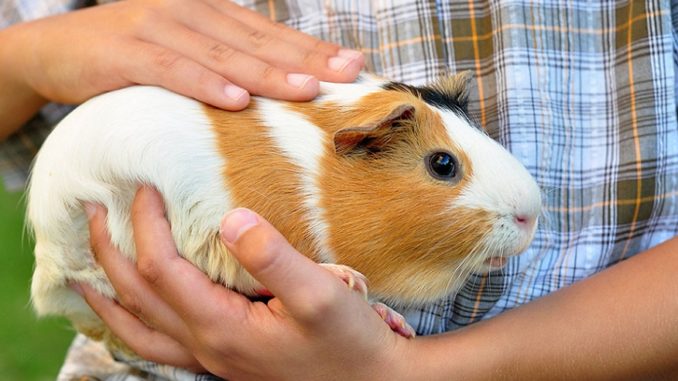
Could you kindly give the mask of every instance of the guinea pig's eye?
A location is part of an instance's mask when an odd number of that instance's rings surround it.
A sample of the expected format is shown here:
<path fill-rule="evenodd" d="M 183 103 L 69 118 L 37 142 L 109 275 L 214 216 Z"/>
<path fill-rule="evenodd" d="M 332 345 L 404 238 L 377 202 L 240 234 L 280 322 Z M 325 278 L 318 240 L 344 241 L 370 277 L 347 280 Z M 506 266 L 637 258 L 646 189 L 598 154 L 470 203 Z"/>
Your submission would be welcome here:
<path fill-rule="evenodd" d="M 457 174 L 457 162 L 453 155 L 447 152 L 435 152 L 427 156 L 426 162 L 429 173 L 435 178 L 441 180 L 450 180 L 455 178 Z"/>

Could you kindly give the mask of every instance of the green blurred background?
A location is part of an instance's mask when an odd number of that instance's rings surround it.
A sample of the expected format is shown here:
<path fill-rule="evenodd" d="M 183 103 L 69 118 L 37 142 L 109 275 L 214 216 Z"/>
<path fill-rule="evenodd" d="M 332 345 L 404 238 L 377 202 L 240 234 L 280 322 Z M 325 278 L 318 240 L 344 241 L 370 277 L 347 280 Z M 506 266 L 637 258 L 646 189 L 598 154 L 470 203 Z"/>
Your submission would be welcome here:
<path fill-rule="evenodd" d="M 30 305 L 29 295 L 30 279 L 33 266 L 33 258 L 32 254 L 33 242 L 23 231 L 24 215 L 23 193 L 7 193 L 0 183 L 0 381 L 33 381 L 54 380 L 57 374 L 74 333 L 68 322 L 62 319 L 50 318 L 37 319 Z"/>

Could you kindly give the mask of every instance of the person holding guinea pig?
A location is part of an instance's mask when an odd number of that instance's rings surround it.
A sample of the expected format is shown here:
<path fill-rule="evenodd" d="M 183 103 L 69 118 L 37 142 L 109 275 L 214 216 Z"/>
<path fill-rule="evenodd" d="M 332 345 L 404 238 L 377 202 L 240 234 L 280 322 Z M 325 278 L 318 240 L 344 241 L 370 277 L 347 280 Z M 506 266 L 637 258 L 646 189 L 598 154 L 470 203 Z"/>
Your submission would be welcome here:
<path fill-rule="evenodd" d="M 89 215 L 92 246 L 121 298 L 114 304 L 85 286 L 73 285 L 117 335 L 146 360 L 147 379 L 416 380 L 619 380 L 678 379 L 678 283 L 673 279 L 678 267 L 678 130 L 676 98 L 678 4 L 653 1 L 555 3 L 396 1 L 315 1 L 133 0 L 96 5 L 62 0 L 9 0 L 0 7 L 0 137 L 0 164 L 7 187 L 21 187 L 33 153 L 53 125 L 71 108 L 59 104 L 76 104 L 103 92 L 135 84 L 155 84 L 230 111 L 245 108 L 252 93 L 287 100 L 308 100 L 318 94 L 318 81 L 351 82 L 362 69 L 399 81 L 422 85 L 449 71 L 472 70 L 477 78 L 469 108 L 484 129 L 508 148 L 527 167 L 542 189 L 544 214 L 532 246 L 497 272 L 473 275 L 460 292 L 425 308 L 402 311 L 420 336 L 410 341 L 392 332 L 356 292 L 291 247 L 269 223 L 251 211 L 239 210 L 226 215 L 221 226 L 222 239 L 242 264 L 275 296 L 265 305 L 218 286 L 176 254 L 159 194 L 144 187 L 137 192 L 133 214 L 138 263 L 127 262 L 110 244 L 104 224 L 106 211 L 96 206 Z M 87 376 L 140 379 L 119 363 L 82 363 L 82 352 L 100 350 L 95 344 L 78 337 L 59 379 Z"/>

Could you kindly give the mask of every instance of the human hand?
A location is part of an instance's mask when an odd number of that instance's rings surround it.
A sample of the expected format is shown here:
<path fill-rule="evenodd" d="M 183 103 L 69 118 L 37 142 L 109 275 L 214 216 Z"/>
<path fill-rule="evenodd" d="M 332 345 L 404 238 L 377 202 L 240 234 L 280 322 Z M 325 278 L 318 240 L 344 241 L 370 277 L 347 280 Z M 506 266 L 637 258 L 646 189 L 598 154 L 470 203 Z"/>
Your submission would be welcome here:
<path fill-rule="evenodd" d="M 230 379 L 387 379 L 403 374 L 407 348 L 415 342 L 394 334 L 365 301 L 331 273 L 294 250 L 274 228 L 259 216 L 239 209 L 225 217 L 221 228 L 223 240 L 242 265 L 275 296 L 268 303 L 252 302 L 243 296 L 212 282 L 192 265 L 177 255 L 160 196 L 150 188 L 142 188 L 135 199 L 132 212 L 137 252 L 137 266 L 126 259 L 111 246 L 105 227 L 105 210 L 95 206 L 90 221 L 92 244 L 98 260 L 116 289 L 120 304 L 102 297 L 85 285 L 80 286 L 86 300 L 117 336 L 145 359 L 197 370 L 205 369 L 217 375 Z"/>
<path fill-rule="evenodd" d="M 249 93 L 296 101 L 313 99 L 318 93 L 318 80 L 348 82 L 355 79 L 364 62 L 361 54 L 317 39 L 272 21 L 262 15 L 225 0 L 130 0 L 95 7 L 17 25 L 4 31 L 5 57 L 0 57 L 7 75 L 21 79 L 38 94 L 46 99 L 70 104 L 79 103 L 97 94 L 135 84 L 158 85 L 224 109 L 235 110 L 244 108 L 249 102 Z"/>

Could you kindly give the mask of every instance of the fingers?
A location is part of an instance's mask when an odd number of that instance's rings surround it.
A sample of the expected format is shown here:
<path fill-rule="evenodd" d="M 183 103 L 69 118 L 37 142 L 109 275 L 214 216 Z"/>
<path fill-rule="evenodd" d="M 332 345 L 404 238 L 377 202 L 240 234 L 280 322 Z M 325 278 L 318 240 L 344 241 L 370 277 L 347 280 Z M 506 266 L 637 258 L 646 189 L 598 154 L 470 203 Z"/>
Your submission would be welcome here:
<path fill-rule="evenodd" d="M 119 303 L 102 296 L 86 285 L 74 285 L 74 289 L 80 293 L 116 336 L 142 357 L 149 360 L 201 371 L 204 370 L 191 353 L 195 353 L 197 339 L 213 336 L 212 328 L 217 321 L 229 327 L 244 321 L 243 314 L 247 313 L 249 303 L 245 297 L 213 283 L 195 267 L 178 256 L 164 212 L 162 200 L 157 192 L 150 188 L 141 188 L 133 205 L 132 215 L 137 253 L 137 266 L 125 258 L 111 243 L 106 227 L 106 212 L 104 208 L 91 204 L 85 204 L 90 222 L 90 234 L 92 248 L 118 295 Z M 222 329 L 219 334 L 228 333 Z"/>
<path fill-rule="evenodd" d="M 256 13 L 225 1 L 211 2 L 197 1 L 189 3 L 177 3 L 168 9 L 156 10 L 149 15 L 136 17 L 143 23 L 134 27 L 138 43 L 154 45 L 145 49 L 151 55 L 143 60 L 144 64 L 130 63 L 137 68 L 132 76 L 142 83 L 147 75 L 152 84 L 158 84 L 205 101 L 219 107 L 235 110 L 247 104 L 248 99 L 225 100 L 220 98 L 219 88 L 227 88 L 237 94 L 230 84 L 254 94 L 295 101 L 311 100 L 319 91 L 318 79 L 336 82 L 354 81 L 364 64 L 364 58 L 360 52 L 340 48 L 271 21 Z M 148 73 L 149 66 L 157 73 Z M 215 6 L 223 11 L 215 11 Z"/>
<path fill-rule="evenodd" d="M 89 219 L 90 237 L 90 243 L 98 264 L 102 266 L 108 278 L 116 291 L 118 300 L 129 313 L 141 318 L 149 325 L 161 328 L 166 332 L 176 332 L 178 336 L 188 330 L 178 315 L 150 289 L 145 280 L 139 275 L 134 264 L 126 258 L 111 244 L 109 235 L 106 226 L 106 210 L 100 206 L 87 203 L 86 208 Z"/>
<path fill-rule="evenodd" d="M 247 91 L 229 82 L 222 76 L 177 52 L 158 45 L 140 41 L 133 40 L 120 43 L 119 50 L 126 53 L 119 57 L 122 75 L 127 81 L 138 84 L 157 85 L 223 109 L 235 111 L 242 109 L 249 103 L 249 95 Z M 127 60 L 131 56 L 135 57 L 135 60 Z"/>
<path fill-rule="evenodd" d="M 82 295 L 90 306 L 118 338 L 122 340 L 131 349 L 142 357 L 148 360 L 196 370 L 204 370 L 198 362 L 189 351 L 178 342 L 170 337 L 152 329 L 114 301 L 101 295 L 85 284 L 80 284 L 73 287 L 76 291 Z"/>
<path fill-rule="evenodd" d="M 295 73 L 289 73 L 281 68 L 249 54 L 244 53 L 236 48 L 231 44 L 227 44 L 182 26 L 173 25 L 160 22 L 153 30 L 153 34 L 146 37 L 150 41 L 157 44 L 162 43 L 156 38 L 168 39 L 166 45 L 171 51 L 175 51 L 186 57 L 193 57 L 199 65 L 220 76 L 231 79 L 232 83 L 243 89 L 248 89 L 250 93 L 282 99 L 301 101 L 312 99 L 319 92 L 319 84 L 317 79 L 310 75 Z"/>
<path fill-rule="evenodd" d="M 137 192 L 132 209 L 132 215 L 137 253 L 137 266 L 139 272 L 152 288 L 182 319 L 188 327 L 209 327 L 218 319 L 232 318 L 237 320 L 241 317 L 237 314 L 245 309 L 244 306 L 249 303 L 245 297 L 210 281 L 203 273 L 190 263 L 179 256 L 175 247 L 169 224 L 164 214 L 164 205 L 158 192 L 149 187 L 143 187 Z"/>
<path fill-rule="evenodd" d="M 306 321 L 314 320 L 334 309 L 340 299 L 349 293 L 347 288 L 340 280 L 294 249 L 273 226 L 252 211 L 240 208 L 232 211 L 226 215 L 221 225 L 222 239 L 231 252 L 248 271 L 279 299 L 292 315 Z"/>
<path fill-rule="evenodd" d="M 336 56 L 340 48 L 338 45 L 320 40 L 314 37 L 289 27 L 281 23 L 275 22 L 263 15 L 259 13 L 233 3 L 229 1 L 217 0 L 206 0 L 212 7 L 223 14 L 240 21 L 244 24 L 259 28 L 262 31 L 304 48 L 317 51 L 328 56 Z"/>
<path fill-rule="evenodd" d="M 251 24 L 231 15 L 226 16 L 217 12 L 203 11 L 201 7 L 210 8 L 204 5 L 202 6 L 192 6 L 180 15 L 182 21 L 192 29 L 202 35 L 210 37 L 236 50 L 263 61 L 273 66 L 287 71 L 312 74 L 321 80 L 336 82 L 348 82 L 354 80 L 364 64 L 364 59 L 359 52 L 342 49 L 334 46 L 330 49 L 323 48 L 330 45 L 310 36 L 303 38 L 297 37 L 300 33 L 284 26 L 275 27 L 271 22 L 262 16 L 258 17 L 252 17 Z M 250 11 L 233 12 L 242 15 L 254 13 Z M 201 19 L 200 23 L 193 22 L 197 17 Z"/>

